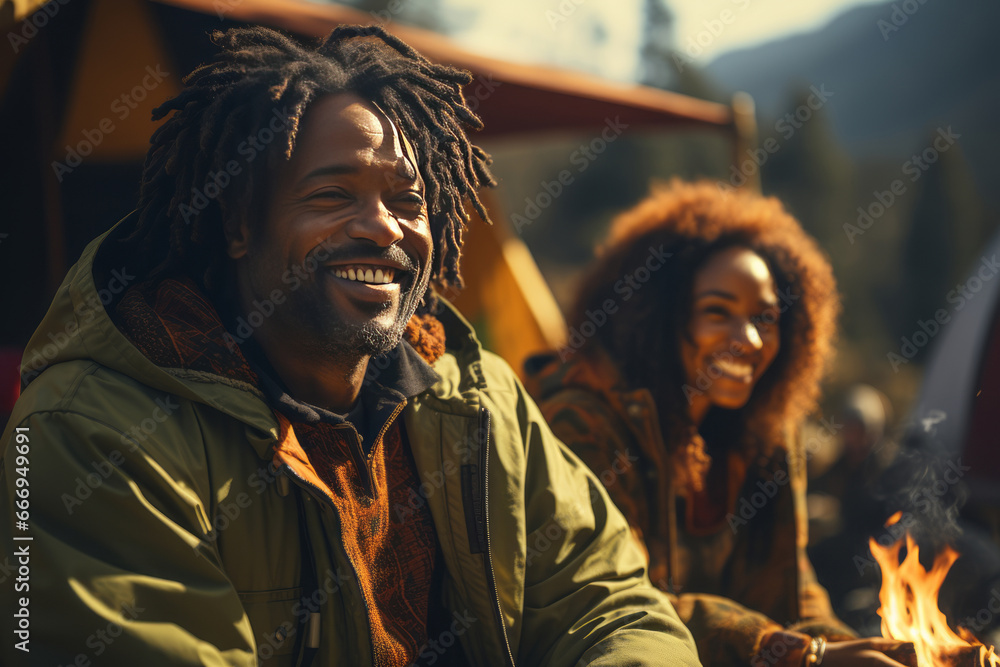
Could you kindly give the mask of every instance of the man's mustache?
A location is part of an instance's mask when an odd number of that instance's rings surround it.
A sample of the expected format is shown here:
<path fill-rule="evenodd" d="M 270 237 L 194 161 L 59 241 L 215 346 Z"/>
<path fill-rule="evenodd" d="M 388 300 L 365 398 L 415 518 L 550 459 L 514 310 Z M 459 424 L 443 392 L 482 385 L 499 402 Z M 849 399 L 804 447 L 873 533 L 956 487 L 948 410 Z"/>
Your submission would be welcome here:
<path fill-rule="evenodd" d="M 316 261 L 322 264 L 341 263 L 349 263 L 354 261 L 375 260 L 398 264 L 406 271 L 412 274 L 418 274 L 420 267 L 418 261 L 397 245 L 382 247 L 364 243 L 356 243 L 349 245 L 339 245 L 333 248 L 322 243 L 309 253 Z"/>

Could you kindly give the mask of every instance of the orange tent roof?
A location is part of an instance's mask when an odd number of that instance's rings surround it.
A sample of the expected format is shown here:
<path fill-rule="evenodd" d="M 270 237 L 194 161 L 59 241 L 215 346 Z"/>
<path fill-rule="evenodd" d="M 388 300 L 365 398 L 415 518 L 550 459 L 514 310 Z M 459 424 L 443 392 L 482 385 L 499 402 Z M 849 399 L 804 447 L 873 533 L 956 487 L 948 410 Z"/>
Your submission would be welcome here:
<path fill-rule="evenodd" d="M 386 28 L 431 60 L 469 70 L 479 79 L 484 95 L 489 94 L 489 102 L 476 109 L 486 124 L 480 136 L 501 135 L 519 132 L 565 130 L 588 130 L 601 127 L 607 119 L 619 118 L 630 126 L 657 126 L 682 124 L 730 129 L 733 121 L 730 107 L 644 86 L 620 84 L 582 73 L 548 66 L 513 63 L 471 53 L 456 46 L 448 39 L 430 31 L 394 24 Z M 288 0 L 154 0 L 160 3 L 207 14 L 220 14 L 228 19 L 274 27 L 305 36 L 322 37 L 338 24 L 371 24 L 378 20 L 372 15 L 340 5 Z M 476 82 L 467 89 L 475 94 Z"/>

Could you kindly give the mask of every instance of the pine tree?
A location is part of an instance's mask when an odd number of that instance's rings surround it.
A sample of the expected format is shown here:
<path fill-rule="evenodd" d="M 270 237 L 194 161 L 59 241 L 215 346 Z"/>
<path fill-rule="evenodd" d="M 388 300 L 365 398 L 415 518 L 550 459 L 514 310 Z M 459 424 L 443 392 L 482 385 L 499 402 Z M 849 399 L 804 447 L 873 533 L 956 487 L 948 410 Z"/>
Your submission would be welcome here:
<path fill-rule="evenodd" d="M 671 11 L 662 0 L 643 0 L 643 12 L 644 18 L 642 40 L 640 48 L 640 82 L 648 86 L 665 89 L 673 89 L 677 82 L 677 69 L 673 66 L 672 53 L 674 19 Z"/>
<path fill-rule="evenodd" d="M 975 263 L 988 238 L 989 231 L 982 201 L 975 187 L 971 173 L 959 147 L 955 145 L 938 154 L 938 158 L 909 185 L 915 194 L 906 236 L 902 244 L 901 306 L 897 331 L 904 335 L 910 333 L 918 320 L 932 317 L 936 310 L 950 307 L 946 300 L 946 293 L 957 284 L 964 281 L 969 270 Z"/>
<path fill-rule="evenodd" d="M 835 138 L 822 107 L 816 108 L 818 100 L 807 88 L 795 94 L 788 111 L 761 134 L 760 146 L 772 150 L 756 151 L 756 162 L 761 162 L 762 187 L 765 193 L 778 196 L 803 225 L 828 251 L 842 244 L 845 238 L 842 227 L 844 219 L 851 209 L 853 173 L 850 161 Z M 748 156 L 741 156 L 741 163 Z"/>

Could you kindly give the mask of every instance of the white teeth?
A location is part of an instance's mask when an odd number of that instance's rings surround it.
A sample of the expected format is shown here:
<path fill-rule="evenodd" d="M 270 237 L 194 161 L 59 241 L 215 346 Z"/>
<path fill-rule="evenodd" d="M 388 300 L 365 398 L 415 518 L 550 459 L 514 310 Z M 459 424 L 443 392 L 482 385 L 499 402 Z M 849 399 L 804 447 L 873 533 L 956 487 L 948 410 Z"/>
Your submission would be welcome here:
<path fill-rule="evenodd" d="M 346 269 L 334 269 L 334 275 L 339 278 L 366 283 L 375 284 L 388 284 L 392 282 L 395 274 L 394 269 L 388 268 L 384 269 L 380 268 L 374 270 L 370 269 L 352 268 Z"/>
<path fill-rule="evenodd" d="M 714 362 L 715 366 L 724 373 L 735 376 L 748 376 L 753 374 L 753 368 L 751 365 L 732 362 L 724 360 L 718 360 Z"/>

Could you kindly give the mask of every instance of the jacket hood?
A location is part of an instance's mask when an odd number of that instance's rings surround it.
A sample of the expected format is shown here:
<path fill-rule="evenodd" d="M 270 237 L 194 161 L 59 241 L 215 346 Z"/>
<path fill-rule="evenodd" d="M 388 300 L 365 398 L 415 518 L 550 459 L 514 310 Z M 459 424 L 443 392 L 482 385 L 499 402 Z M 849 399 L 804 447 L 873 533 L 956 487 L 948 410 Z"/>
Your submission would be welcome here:
<path fill-rule="evenodd" d="M 206 371 L 160 366 L 142 352 L 120 328 L 111 314 L 129 289 L 137 285 L 146 268 L 139 265 L 125 240 L 135 228 L 139 214 L 134 211 L 86 246 L 80 258 L 70 269 L 55 295 L 48 311 L 26 346 L 21 367 L 22 391 L 46 369 L 57 364 L 76 361 L 94 362 L 132 378 L 152 388 L 208 405 L 274 437 L 278 434 L 277 423 L 260 390 L 251 382 Z M 455 357 L 449 364 L 447 355 L 433 366 L 443 379 L 431 390 L 442 397 L 469 383 L 480 385 L 483 378 L 477 376 L 480 348 L 472 327 L 453 307 L 442 299 L 440 311 L 436 316 L 443 326 L 447 350 Z M 207 301 L 202 306 L 213 308 Z"/>

